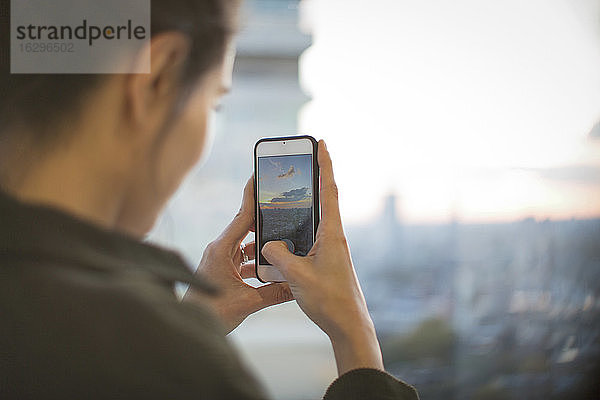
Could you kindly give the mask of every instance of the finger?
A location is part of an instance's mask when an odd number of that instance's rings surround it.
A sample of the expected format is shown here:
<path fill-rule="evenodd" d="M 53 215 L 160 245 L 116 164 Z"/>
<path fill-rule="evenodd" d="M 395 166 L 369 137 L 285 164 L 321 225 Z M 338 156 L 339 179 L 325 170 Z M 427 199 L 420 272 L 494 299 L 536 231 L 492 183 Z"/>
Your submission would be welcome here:
<path fill-rule="evenodd" d="M 291 289 L 287 283 L 274 283 L 266 285 L 256 288 L 261 298 L 261 304 L 259 305 L 261 309 L 270 306 L 290 301 L 294 299 Z"/>
<path fill-rule="evenodd" d="M 232 221 L 225 229 L 221 236 L 221 238 L 230 244 L 235 244 L 241 242 L 246 236 L 254 224 L 254 179 L 252 175 L 249 180 L 248 180 L 244 189 L 241 208 Z"/>
<path fill-rule="evenodd" d="M 285 243 L 281 241 L 272 241 L 265 244 L 262 249 L 262 255 L 266 258 L 269 263 L 279 270 L 280 270 L 284 277 L 287 275 L 287 272 L 291 265 L 301 258 L 291 253 Z"/>
<path fill-rule="evenodd" d="M 255 262 L 253 261 L 242 265 L 240 269 L 240 275 L 242 279 L 256 278 L 256 275 Z"/>
<path fill-rule="evenodd" d="M 321 186 L 320 191 L 322 222 L 326 224 L 337 224 L 341 225 L 341 219 L 339 210 L 338 195 L 338 191 L 334 176 L 331 158 L 324 141 L 320 140 L 318 147 L 318 160 L 320 171 Z"/>

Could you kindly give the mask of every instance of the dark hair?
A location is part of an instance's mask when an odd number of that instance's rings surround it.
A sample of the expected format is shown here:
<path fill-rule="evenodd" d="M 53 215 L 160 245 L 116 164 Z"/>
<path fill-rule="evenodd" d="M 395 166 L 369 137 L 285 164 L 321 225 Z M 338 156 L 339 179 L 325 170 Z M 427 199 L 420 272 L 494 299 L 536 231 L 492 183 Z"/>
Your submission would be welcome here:
<path fill-rule="evenodd" d="M 16 126 L 23 125 L 35 132 L 35 140 L 38 145 L 56 140 L 45 128 L 52 126 L 76 112 L 88 93 L 107 76 L 99 74 L 10 74 L 10 0 L 0 0 L 0 133 Z M 188 87 L 192 86 L 207 71 L 223 58 L 228 39 L 236 32 L 237 9 L 241 0 L 151 0 L 151 36 L 168 31 L 177 31 L 185 33 L 191 40 L 191 49 L 181 77 L 182 92 Z"/>

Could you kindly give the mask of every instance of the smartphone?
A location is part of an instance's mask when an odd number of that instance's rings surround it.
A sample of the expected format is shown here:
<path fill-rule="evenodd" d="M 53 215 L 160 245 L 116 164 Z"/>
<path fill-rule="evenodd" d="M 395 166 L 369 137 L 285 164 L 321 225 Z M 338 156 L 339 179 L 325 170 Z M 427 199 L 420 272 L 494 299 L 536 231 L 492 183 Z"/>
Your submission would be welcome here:
<path fill-rule="evenodd" d="M 314 243 L 320 217 L 319 202 L 319 171 L 317 161 L 317 142 L 312 136 L 299 136 L 264 138 L 256 143 L 254 150 L 255 204 L 256 204 L 255 229 L 256 254 L 255 259 L 256 276 L 262 282 L 282 282 L 286 280 L 277 269 L 268 263 L 261 252 L 264 245 L 270 241 L 284 241 L 291 252 L 298 256 L 306 256 Z"/>

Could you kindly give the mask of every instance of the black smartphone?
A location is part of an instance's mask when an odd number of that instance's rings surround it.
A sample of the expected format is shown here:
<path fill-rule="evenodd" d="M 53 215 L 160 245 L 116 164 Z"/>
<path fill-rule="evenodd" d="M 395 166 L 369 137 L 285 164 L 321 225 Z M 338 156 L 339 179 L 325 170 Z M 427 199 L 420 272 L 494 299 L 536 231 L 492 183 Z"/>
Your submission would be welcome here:
<path fill-rule="evenodd" d="M 264 138 L 257 142 L 254 149 L 254 168 L 256 213 L 255 218 L 256 252 L 255 265 L 257 278 L 263 282 L 282 282 L 286 280 L 277 269 L 268 263 L 261 251 L 266 242 L 278 240 L 285 242 L 291 252 L 299 256 L 306 256 L 314 243 L 320 218 L 319 201 L 319 170 L 317 162 L 317 142 L 312 136 L 303 135 L 299 136 Z"/>

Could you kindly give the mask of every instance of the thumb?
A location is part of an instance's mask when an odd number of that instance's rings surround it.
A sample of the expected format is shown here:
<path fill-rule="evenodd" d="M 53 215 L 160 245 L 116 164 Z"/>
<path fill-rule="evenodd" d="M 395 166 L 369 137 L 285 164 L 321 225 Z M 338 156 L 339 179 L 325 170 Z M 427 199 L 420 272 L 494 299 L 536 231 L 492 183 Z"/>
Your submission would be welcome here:
<path fill-rule="evenodd" d="M 261 253 L 267 260 L 271 264 L 278 269 L 283 273 L 287 270 L 290 264 L 293 263 L 298 256 L 296 256 L 290 252 L 285 242 L 281 241 L 270 241 L 265 244 L 262 249 Z"/>

